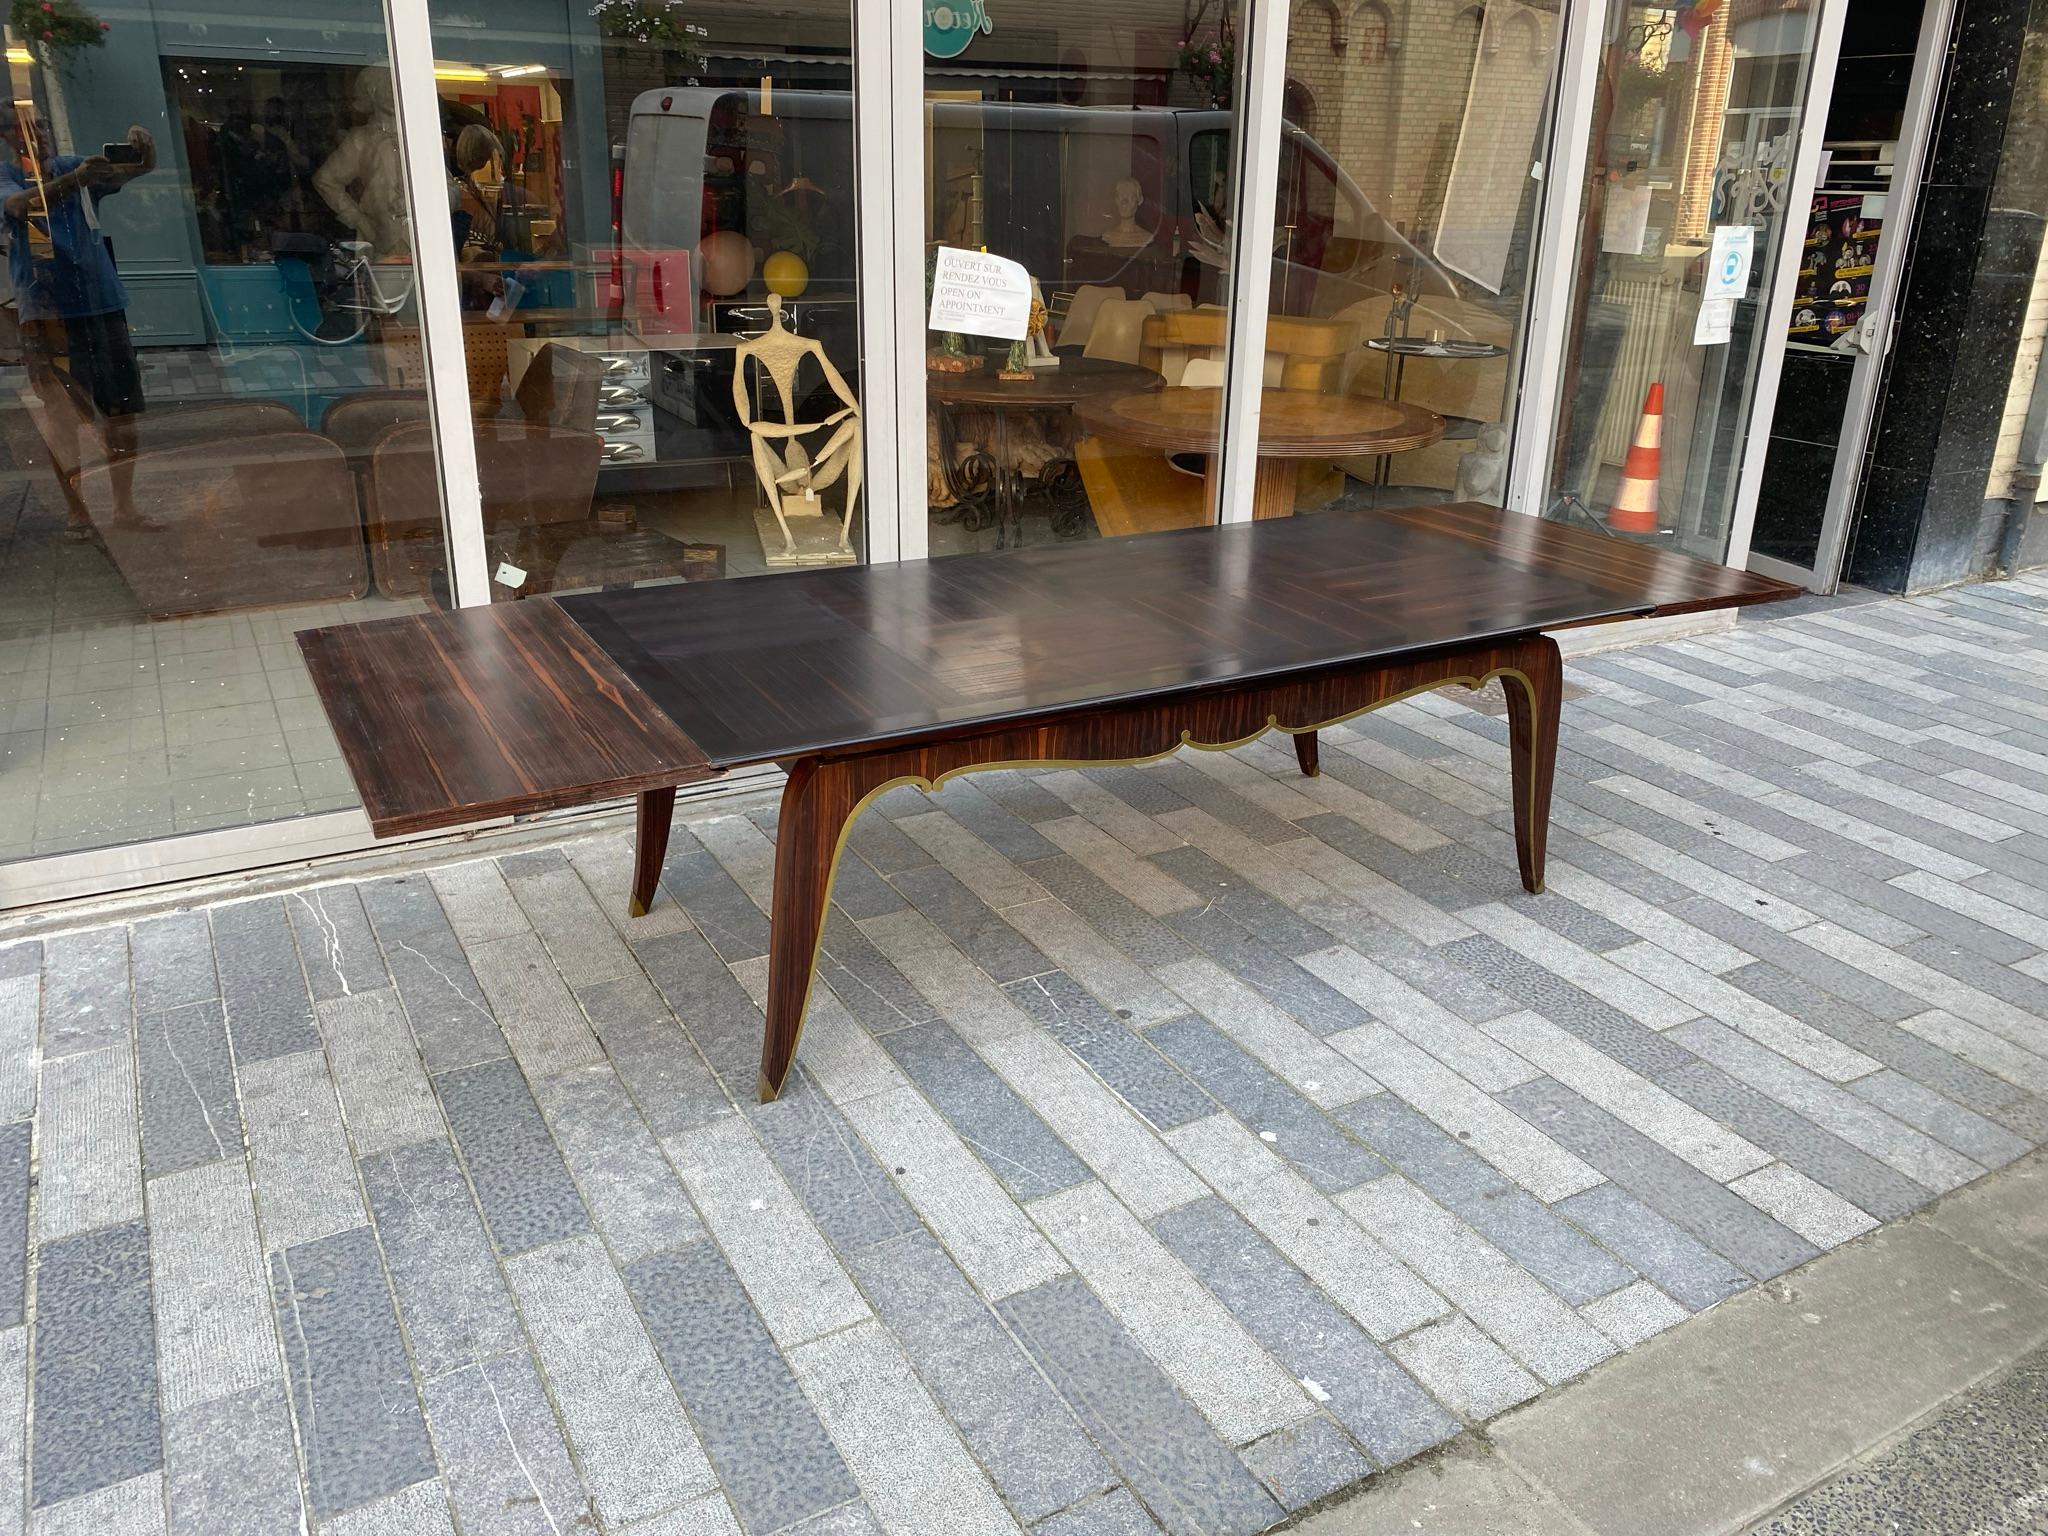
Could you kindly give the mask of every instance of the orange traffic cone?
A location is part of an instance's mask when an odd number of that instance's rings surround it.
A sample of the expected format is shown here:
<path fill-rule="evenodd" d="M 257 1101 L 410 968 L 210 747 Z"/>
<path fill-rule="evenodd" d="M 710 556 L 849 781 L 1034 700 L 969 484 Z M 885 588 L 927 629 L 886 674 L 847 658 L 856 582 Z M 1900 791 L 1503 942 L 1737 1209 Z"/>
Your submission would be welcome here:
<path fill-rule="evenodd" d="M 1663 389 L 1661 382 L 1650 384 L 1641 421 L 1622 468 L 1621 482 L 1608 514 L 1608 525 L 1614 532 L 1632 534 L 1654 534 L 1658 532 L 1658 497 Z"/>

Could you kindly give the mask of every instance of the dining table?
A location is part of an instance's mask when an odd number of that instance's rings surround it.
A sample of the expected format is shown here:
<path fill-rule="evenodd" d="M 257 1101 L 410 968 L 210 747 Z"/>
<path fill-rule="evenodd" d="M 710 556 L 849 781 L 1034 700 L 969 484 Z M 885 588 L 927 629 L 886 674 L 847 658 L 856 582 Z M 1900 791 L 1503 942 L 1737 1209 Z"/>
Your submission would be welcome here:
<path fill-rule="evenodd" d="M 1445 435 L 1446 419 L 1415 404 L 1334 393 L 1269 388 L 1262 390 L 1252 504 L 1253 521 L 1293 516 L 1301 462 L 1396 453 L 1427 446 Z M 1204 455 L 1206 478 L 1213 483 L 1220 461 L 1224 399 L 1220 386 L 1173 386 L 1079 402 L 1075 413 L 1090 432 L 1167 452 Z M 1208 504 L 1216 505 L 1216 485 L 1208 484 Z"/>

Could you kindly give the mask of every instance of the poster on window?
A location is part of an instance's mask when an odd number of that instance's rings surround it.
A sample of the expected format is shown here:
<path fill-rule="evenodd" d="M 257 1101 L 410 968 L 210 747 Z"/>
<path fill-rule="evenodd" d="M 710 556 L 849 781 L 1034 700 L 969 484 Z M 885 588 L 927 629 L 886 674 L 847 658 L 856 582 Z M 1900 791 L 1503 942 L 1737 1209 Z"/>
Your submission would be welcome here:
<path fill-rule="evenodd" d="M 1865 313 L 1882 222 L 1882 202 L 1861 193 L 1820 192 L 1814 196 L 1802 251 L 1789 334 L 1789 340 L 1848 351 L 1851 336 Z"/>

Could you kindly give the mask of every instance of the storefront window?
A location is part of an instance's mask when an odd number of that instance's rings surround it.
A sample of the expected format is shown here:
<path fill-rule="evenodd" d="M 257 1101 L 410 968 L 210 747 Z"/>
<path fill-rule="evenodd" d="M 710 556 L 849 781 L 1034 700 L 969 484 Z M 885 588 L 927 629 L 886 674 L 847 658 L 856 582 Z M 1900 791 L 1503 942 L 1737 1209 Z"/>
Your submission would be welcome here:
<path fill-rule="evenodd" d="M 1743 446 L 1753 408 L 1771 298 L 1789 220 L 1804 230 L 1808 210 L 1787 207 L 1819 16 L 1815 0 L 1792 0 L 1765 8 L 1705 5 L 1676 10 L 1612 0 L 1594 115 L 1572 320 L 1563 367 L 1547 515 L 1584 521 L 1623 537 L 1666 543 L 1716 561 L 1727 555 Z"/>
<path fill-rule="evenodd" d="M 690 581 L 859 560 L 864 538 L 849 8 L 845 0 L 813 0 L 759 19 L 737 9 L 704 12 L 635 0 L 528 0 L 513 23 L 474 31 L 471 9 L 436 2 L 433 13 L 445 156 L 492 595 L 498 601 L 600 586 Z"/>
<path fill-rule="evenodd" d="M 1502 503 L 1515 403 L 1512 382 L 1522 334 L 1539 179 L 1555 70 L 1559 13 L 1509 1 L 1427 0 L 1394 13 L 1376 0 L 1347 9 L 1323 0 L 1294 0 L 1288 34 L 1288 118 L 1282 130 L 1254 517 L 1281 516 L 1338 507 L 1463 499 Z"/>
<path fill-rule="evenodd" d="M 61 7 L 49 32 L 6 37 L 11 106 L 1 115 L 0 220 L 9 250 L 0 323 L 0 440 L 9 461 L 0 547 L 0 861 L 240 826 L 353 805 L 356 798 L 292 640 L 299 629 L 416 610 L 427 597 L 420 585 L 389 585 L 365 533 L 375 525 L 374 449 L 380 432 L 410 409 L 400 336 L 417 325 L 407 212 L 385 43 L 375 7 L 321 16 L 271 10 L 259 26 L 220 10 L 161 3 L 94 14 Z M 414 545 L 439 560 L 440 510 L 430 450 L 406 498 Z"/>
<path fill-rule="evenodd" d="M 1048 11 L 1017 0 L 971 0 L 927 9 L 925 70 L 927 142 L 927 485 L 932 553 L 1009 547 L 1188 526 L 1213 520 L 1222 411 L 1221 367 L 1231 234 L 1239 14 L 1231 0 L 1194 0 L 1180 12 Z"/>

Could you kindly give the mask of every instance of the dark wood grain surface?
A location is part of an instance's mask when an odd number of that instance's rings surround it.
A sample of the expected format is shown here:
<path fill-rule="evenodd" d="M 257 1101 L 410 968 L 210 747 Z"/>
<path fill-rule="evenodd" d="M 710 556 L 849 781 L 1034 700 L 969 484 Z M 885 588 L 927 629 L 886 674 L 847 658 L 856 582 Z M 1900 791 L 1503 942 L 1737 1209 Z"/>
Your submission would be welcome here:
<path fill-rule="evenodd" d="M 1065 406 L 1107 394 L 1128 394 L 1158 391 L 1164 387 L 1164 378 L 1152 369 L 1111 359 L 1062 358 L 1056 367 L 1037 367 L 1031 380 L 1002 379 L 994 363 L 985 369 L 964 373 L 928 372 L 925 386 L 931 399 L 947 403 L 1042 408 Z"/>
<path fill-rule="evenodd" d="M 299 645 L 377 836 L 390 836 L 573 805 L 715 777 L 703 753 L 551 599 L 301 631 Z"/>
<path fill-rule="evenodd" d="M 1618 618 L 1766 601 L 1798 592 L 1788 585 L 1666 551 L 1483 506 L 1462 504 L 1388 512 L 1345 512 L 1011 551 L 566 597 L 560 603 L 720 768 L 855 746 L 878 746 L 971 727 L 1373 658 L 1389 658 Z"/>
<path fill-rule="evenodd" d="M 1442 437 L 1447 425 L 1442 417 L 1414 404 L 1315 391 L 1269 388 L 1262 390 L 1258 454 L 1259 458 L 1308 458 L 1400 452 L 1426 446 Z M 1176 386 L 1081 402 L 1076 411 L 1090 431 L 1165 451 L 1215 453 L 1222 433 L 1222 389 L 1211 386 Z"/>

